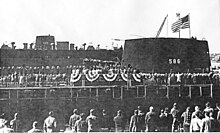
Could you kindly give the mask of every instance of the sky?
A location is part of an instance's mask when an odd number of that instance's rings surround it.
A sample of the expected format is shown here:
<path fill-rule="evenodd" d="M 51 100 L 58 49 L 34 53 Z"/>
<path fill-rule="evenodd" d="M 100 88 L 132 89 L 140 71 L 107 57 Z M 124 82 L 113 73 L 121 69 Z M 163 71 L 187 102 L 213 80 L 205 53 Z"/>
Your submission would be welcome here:
<path fill-rule="evenodd" d="M 180 34 L 171 32 L 171 25 L 177 20 L 176 13 L 180 13 L 180 16 L 183 17 L 190 13 L 190 24 L 191 36 L 197 37 L 198 40 L 206 39 L 209 44 L 210 53 L 220 53 L 220 0 L 0 0 L 0 46 L 4 43 L 9 45 L 11 41 L 16 43 L 16 48 L 23 48 L 23 43 L 32 43 L 36 41 L 36 36 L 43 35 L 54 35 L 56 41 L 67 41 L 81 47 L 83 43 L 92 44 L 96 47 L 99 43 L 101 48 L 112 48 L 112 45 L 117 46 L 123 45 L 124 41 L 116 41 L 113 39 L 119 39 L 124 40 L 129 39 L 155 37 L 166 15 L 168 14 L 167 20 L 159 37 L 173 37 L 178 38 Z M 181 32 L 181 38 L 189 38 L 189 29 L 183 29 Z"/>

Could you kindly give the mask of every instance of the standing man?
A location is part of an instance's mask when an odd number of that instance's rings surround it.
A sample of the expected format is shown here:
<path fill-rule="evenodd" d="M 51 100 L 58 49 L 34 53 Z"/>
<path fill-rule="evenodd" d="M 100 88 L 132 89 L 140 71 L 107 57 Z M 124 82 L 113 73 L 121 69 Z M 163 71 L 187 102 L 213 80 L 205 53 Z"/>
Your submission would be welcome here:
<path fill-rule="evenodd" d="M 94 111 L 96 110 L 92 109 L 90 110 L 90 114 L 86 119 L 87 124 L 88 122 L 88 132 L 98 132 L 99 128 L 98 130 L 99 126 L 98 123 L 99 125 L 98 119 L 94 114 L 96 113 Z"/>
<path fill-rule="evenodd" d="M 195 112 L 195 116 L 191 121 L 190 128 L 190 132 L 200 132 L 201 128 L 201 124 L 202 122 L 200 118 L 199 117 L 199 112 Z"/>
<path fill-rule="evenodd" d="M 170 112 L 173 118 L 172 128 L 172 132 L 177 131 L 175 130 L 179 130 L 180 118 L 180 112 L 177 106 L 177 103 L 175 103 L 174 102 L 173 107 L 171 110 L 171 112 Z"/>
<path fill-rule="evenodd" d="M 172 115 L 171 115 L 168 107 L 166 107 L 164 113 L 164 114 L 166 118 L 165 119 L 167 130 L 169 132 L 173 131 L 172 130 L 172 121 L 173 123 L 172 119 Z"/>
<path fill-rule="evenodd" d="M 157 123 L 156 112 L 155 114 L 154 109 L 152 106 L 149 108 L 149 112 L 146 114 L 145 118 L 146 128 L 146 132 L 154 132 L 157 128 L 157 126 L 156 121 Z"/>
<path fill-rule="evenodd" d="M 80 119 L 80 116 L 76 113 L 78 113 L 78 110 L 76 109 L 73 110 L 73 116 L 72 114 L 69 120 L 69 126 L 73 132 L 74 130 L 75 132 L 75 122 Z"/>
<path fill-rule="evenodd" d="M 213 112 L 214 118 L 217 119 L 218 113 L 220 111 L 220 107 L 218 103 L 216 103 L 216 106 Z"/>
<path fill-rule="evenodd" d="M 206 118 L 202 119 L 202 125 L 200 131 L 201 132 L 214 132 L 219 131 L 217 130 L 219 125 L 218 124 L 217 119 L 216 121 L 213 117 L 213 112 L 205 112 L 205 117 Z"/>
<path fill-rule="evenodd" d="M 202 119 L 202 122 L 200 132 L 211 132 L 211 121 L 209 117 L 210 112 L 208 111 L 203 113 L 205 113 L 204 116 L 205 114 L 205 118 Z"/>
<path fill-rule="evenodd" d="M 110 115 L 106 112 L 107 111 L 103 109 L 102 112 L 101 120 L 101 124 L 102 132 L 106 131 L 104 132 L 108 131 L 109 132 L 111 128 L 112 120 L 110 117 Z"/>
<path fill-rule="evenodd" d="M 202 112 L 199 106 L 195 106 L 195 110 L 192 114 L 192 119 L 196 117 L 195 115 L 198 111 L 199 118 L 202 119 L 203 115 L 202 116 Z"/>
<path fill-rule="evenodd" d="M 124 132 L 125 128 L 125 123 L 124 118 L 122 114 L 122 111 L 120 110 L 117 111 L 117 116 L 115 116 L 113 120 L 114 120 L 115 124 L 115 132 Z"/>
<path fill-rule="evenodd" d="M 81 113 L 80 115 L 80 119 L 75 122 L 75 127 L 74 125 L 75 130 L 74 128 L 75 132 L 87 132 L 88 130 L 88 124 L 86 122 L 86 118 L 84 113 Z"/>
<path fill-rule="evenodd" d="M 55 131 L 56 127 L 57 127 L 57 123 L 55 117 L 53 117 L 53 113 L 51 110 L 49 113 L 49 116 L 45 119 L 43 127 L 45 133 L 53 133 L 51 132 Z"/>
<path fill-rule="evenodd" d="M 140 128 L 141 132 L 144 132 L 145 130 L 145 116 L 143 115 L 145 115 L 140 106 L 138 106 L 138 110 L 137 108 L 138 112 L 138 114 L 140 122 Z"/>
<path fill-rule="evenodd" d="M 191 115 L 192 115 L 191 112 L 190 107 L 187 107 L 185 112 L 183 112 L 183 115 L 182 113 L 181 118 L 183 118 L 183 126 L 184 132 L 189 132 L 190 131 L 190 127 L 191 119 L 192 118 Z"/>
<path fill-rule="evenodd" d="M 204 113 L 209 112 L 213 112 L 214 111 L 212 107 L 211 109 L 211 106 L 209 102 L 207 102 L 205 106 L 206 106 L 206 107 L 203 112 Z"/>
<path fill-rule="evenodd" d="M 167 125 L 167 119 L 166 121 L 167 118 L 165 114 L 163 109 L 162 108 L 159 116 L 159 123 L 160 131 L 165 132 L 169 131 L 168 130 Z"/>
<path fill-rule="evenodd" d="M 217 120 L 217 119 L 214 118 L 214 113 L 212 112 L 210 112 L 210 119 L 212 126 L 211 124 L 212 127 L 211 132 L 219 132 L 220 130 L 219 131 L 220 127 L 219 129 L 220 124 Z"/>
<path fill-rule="evenodd" d="M 10 122 L 10 126 L 14 131 L 15 132 L 21 132 L 22 128 L 21 130 L 21 119 L 20 121 L 18 113 L 15 113 L 14 116 L 14 120 L 13 118 Z"/>
<path fill-rule="evenodd" d="M 140 128 L 140 120 L 138 114 L 138 110 L 135 110 L 134 113 L 135 114 L 131 116 L 129 130 L 131 132 L 140 132 L 141 131 Z"/>

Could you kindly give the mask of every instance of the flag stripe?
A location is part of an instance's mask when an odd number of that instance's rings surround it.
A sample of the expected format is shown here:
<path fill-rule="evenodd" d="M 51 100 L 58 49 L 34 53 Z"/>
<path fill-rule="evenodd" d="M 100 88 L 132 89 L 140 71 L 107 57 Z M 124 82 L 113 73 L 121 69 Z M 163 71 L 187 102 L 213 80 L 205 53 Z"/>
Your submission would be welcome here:
<path fill-rule="evenodd" d="M 190 26 L 189 22 L 186 22 L 182 24 L 181 29 L 190 28 Z"/>
<path fill-rule="evenodd" d="M 175 32 L 179 31 L 181 25 L 182 23 L 180 18 L 179 20 L 173 23 L 171 27 L 172 31 Z"/>

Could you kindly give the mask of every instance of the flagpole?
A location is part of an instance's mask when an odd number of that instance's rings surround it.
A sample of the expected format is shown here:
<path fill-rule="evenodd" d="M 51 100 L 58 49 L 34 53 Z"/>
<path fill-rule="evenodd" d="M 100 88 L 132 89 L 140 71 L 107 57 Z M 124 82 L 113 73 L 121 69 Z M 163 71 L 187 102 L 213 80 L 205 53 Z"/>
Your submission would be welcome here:
<path fill-rule="evenodd" d="M 180 22 L 180 13 L 176 13 L 176 17 L 178 17 L 177 23 L 179 20 Z M 180 29 L 182 29 L 178 27 L 179 29 L 178 28 L 179 32 L 179 39 L 180 37 Z"/>
<path fill-rule="evenodd" d="M 190 13 L 188 14 L 189 16 L 189 38 L 191 38 L 191 30 L 190 17 Z"/>
<path fill-rule="evenodd" d="M 167 18 L 167 39 L 168 37 L 168 16 Z"/>
<path fill-rule="evenodd" d="M 178 19 L 180 19 L 180 12 L 178 15 Z M 180 28 L 179 30 L 179 39 L 180 37 Z"/>

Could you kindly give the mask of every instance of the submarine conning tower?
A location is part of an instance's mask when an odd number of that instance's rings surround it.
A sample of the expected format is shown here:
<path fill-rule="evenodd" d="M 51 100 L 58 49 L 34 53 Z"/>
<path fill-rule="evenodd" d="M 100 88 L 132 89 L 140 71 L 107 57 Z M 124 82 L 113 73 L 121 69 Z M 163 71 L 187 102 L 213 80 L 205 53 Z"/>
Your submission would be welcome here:
<path fill-rule="evenodd" d="M 127 67 L 129 63 L 133 68 L 138 69 L 143 72 L 169 73 L 170 72 L 209 72 L 211 64 L 210 61 L 208 42 L 205 40 L 198 40 L 193 38 L 189 39 L 181 38 L 143 38 L 139 39 L 131 39 L 125 41 L 124 49 L 122 59 L 122 65 Z"/>

